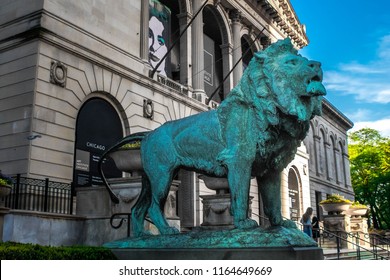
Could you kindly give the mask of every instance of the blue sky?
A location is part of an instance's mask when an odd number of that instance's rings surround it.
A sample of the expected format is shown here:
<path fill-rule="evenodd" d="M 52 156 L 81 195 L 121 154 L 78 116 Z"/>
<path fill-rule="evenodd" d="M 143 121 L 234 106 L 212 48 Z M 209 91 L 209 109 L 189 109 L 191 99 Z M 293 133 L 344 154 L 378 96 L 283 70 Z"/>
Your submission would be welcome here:
<path fill-rule="evenodd" d="M 369 127 L 379 130 L 383 136 L 390 136 L 390 1 L 386 0 L 303 0 L 290 0 L 302 24 L 306 24 L 306 30 L 310 43 L 300 51 L 302 55 L 321 62 L 324 73 L 324 84 L 327 90 L 326 98 L 350 119 L 355 125 L 352 131 L 365 127 Z"/>

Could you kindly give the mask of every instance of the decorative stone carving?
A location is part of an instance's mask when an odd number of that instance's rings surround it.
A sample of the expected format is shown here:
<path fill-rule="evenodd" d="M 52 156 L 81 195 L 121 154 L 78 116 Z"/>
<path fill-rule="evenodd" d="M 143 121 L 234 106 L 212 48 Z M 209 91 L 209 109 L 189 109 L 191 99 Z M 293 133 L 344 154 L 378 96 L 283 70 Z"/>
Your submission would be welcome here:
<path fill-rule="evenodd" d="M 146 118 L 153 119 L 154 113 L 154 105 L 152 100 L 148 99 L 144 99 L 143 108 L 143 116 Z"/>
<path fill-rule="evenodd" d="M 50 82 L 59 86 L 64 87 L 66 86 L 67 74 L 67 67 L 61 62 L 56 61 L 52 61 L 51 63 L 50 74 Z"/>

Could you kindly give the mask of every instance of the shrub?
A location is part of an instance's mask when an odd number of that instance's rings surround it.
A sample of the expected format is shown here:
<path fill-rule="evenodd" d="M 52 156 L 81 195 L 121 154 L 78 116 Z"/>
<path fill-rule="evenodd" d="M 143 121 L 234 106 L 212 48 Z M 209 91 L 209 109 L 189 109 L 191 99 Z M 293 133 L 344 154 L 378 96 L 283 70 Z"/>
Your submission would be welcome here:
<path fill-rule="evenodd" d="M 353 203 L 350 200 L 346 199 L 342 196 L 338 194 L 332 194 L 325 200 L 323 200 L 319 203 L 321 204 L 338 203 Z"/>
<path fill-rule="evenodd" d="M 0 259 L 3 260 L 115 260 L 116 258 L 114 254 L 109 249 L 101 247 L 77 246 L 71 246 L 67 247 L 65 246 L 57 247 L 45 246 L 30 244 L 23 244 L 12 242 L 0 243 Z"/>

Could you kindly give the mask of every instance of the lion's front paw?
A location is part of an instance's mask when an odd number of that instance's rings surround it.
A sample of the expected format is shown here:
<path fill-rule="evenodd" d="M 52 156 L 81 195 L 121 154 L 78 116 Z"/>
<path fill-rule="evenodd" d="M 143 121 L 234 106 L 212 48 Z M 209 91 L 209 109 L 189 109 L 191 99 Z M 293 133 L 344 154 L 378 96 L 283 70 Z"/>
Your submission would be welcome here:
<path fill-rule="evenodd" d="M 255 220 L 247 218 L 248 219 L 237 221 L 239 222 L 235 223 L 236 228 L 243 229 L 248 229 L 253 228 L 258 226 L 258 224 Z"/>
<path fill-rule="evenodd" d="M 291 220 L 283 220 L 281 224 L 281 226 L 288 228 L 296 229 L 297 227 L 296 223 Z"/>

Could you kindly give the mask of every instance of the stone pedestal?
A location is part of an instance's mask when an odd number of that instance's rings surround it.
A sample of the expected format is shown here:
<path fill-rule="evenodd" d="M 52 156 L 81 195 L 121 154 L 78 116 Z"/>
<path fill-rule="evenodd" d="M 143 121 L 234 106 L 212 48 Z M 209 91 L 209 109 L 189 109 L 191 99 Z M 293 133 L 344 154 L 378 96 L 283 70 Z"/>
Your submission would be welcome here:
<path fill-rule="evenodd" d="M 325 238 L 328 244 L 332 244 L 332 246 L 336 248 L 337 242 L 336 236 L 338 235 L 343 238 L 340 241 L 340 248 L 348 248 L 350 243 L 344 240 L 343 239 L 347 239 L 352 242 L 351 237 L 347 233 L 351 232 L 350 225 L 350 216 L 343 214 L 335 214 L 333 215 L 325 215 L 323 218 L 324 229 L 333 234 L 324 234 L 324 238 Z"/>
<path fill-rule="evenodd" d="M 271 227 L 266 229 L 257 227 L 250 229 L 212 230 L 204 230 L 201 228 L 186 233 L 166 235 L 152 235 L 135 238 L 130 238 L 114 241 L 104 244 L 104 247 L 111 249 L 119 259 L 123 259 L 184 260 L 200 260 L 204 259 L 217 260 L 230 259 L 253 260 L 276 260 L 299 259 L 323 259 L 322 249 L 318 247 L 317 243 L 311 238 L 298 229 L 294 229 L 281 227 Z"/>
<path fill-rule="evenodd" d="M 142 183 L 141 185 L 142 177 L 132 177 L 128 178 L 108 179 L 113 190 L 119 197 L 119 204 L 113 203 L 110 198 L 105 186 L 80 187 L 76 189 L 77 195 L 77 204 L 76 215 L 81 216 L 86 218 L 84 231 L 86 240 L 84 245 L 100 245 L 111 240 L 127 237 L 128 233 L 127 228 L 129 224 L 128 218 L 132 208 L 135 204 L 141 191 Z M 180 230 L 180 220 L 177 214 L 176 200 L 179 181 L 173 181 L 171 189 L 165 207 L 164 211 L 169 223 Z M 149 223 L 145 223 L 145 227 L 152 231 L 157 231 L 153 225 Z M 121 222 L 123 225 L 116 229 L 111 226 L 111 222 L 117 227 Z M 113 214 L 117 214 L 114 221 L 109 222 Z"/>
<path fill-rule="evenodd" d="M 217 194 L 215 195 L 207 195 L 201 196 L 203 205 L 203 222 L 200 226 L 212 229 L 225 229 L 234 228 L 233 217 L 231 214 L 231 198 L 230 194 Z M 253 197 L 250 197 L 249 200 L 248 212 L 248 216 L 251 217 L 252 212 L 251 207 Z"/>
<path fill-rule="evenodd" d="M 233 228 L 233 218 L 230 212 L 230 208 L 231 204 L 230 199 L 230 194 L 224 194 L 222 195 L 207 195 L 201 196 L 203 205 L 203 222 L 201 225 L 202 227 L 219 228 Z"/>
<path fill-rule="evenodd" d="M 111 250 L 119 260 L 323 260 L 324 258 L 322 249 L 317 247 L 277 247 L 275 248 L 237 248 L 215 249 L 199 249 L 195 248 L 191 249 L 138 249 L 121 248 L 111 249 Z"/>
<path fill-rule="evenodd" d="M 354 216 L 350 218 L 350 225 L 351 233 L 354 233 L 356 237 L 357 236 L 359 237 L 358 242 L 359 245 L 364 246 L 369 245 L 370 240 L 369 238 L 368 229 L 367 218 L 365 218 L 357 216 Z"/>
<path fill-rule="evenodd" d="M 233 217 L 231 214 L 231 197 L 229 191 L 228 179 L 224 178 L 211 177 L 203 175 L 199 175 L 199 178 L 203 180 L 207 188 L 215 191 L 217 193 L 214 195 L 206 195 L 200 196 L 202 200 L 203 206 L 203 222 L 200 226 L 212 229 L 225 229 L 234 228 Z M 249 198 L 248 216 L 251 217 L 251 206 L 253 197 Z"/>

